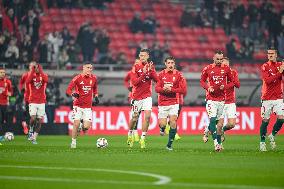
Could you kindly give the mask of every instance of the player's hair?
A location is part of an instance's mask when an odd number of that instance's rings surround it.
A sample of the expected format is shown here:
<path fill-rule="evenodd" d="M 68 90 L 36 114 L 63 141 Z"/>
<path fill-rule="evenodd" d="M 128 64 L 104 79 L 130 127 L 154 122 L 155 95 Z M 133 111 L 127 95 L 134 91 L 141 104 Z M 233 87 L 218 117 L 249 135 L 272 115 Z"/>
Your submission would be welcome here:
<path fill-rule="evenodd" d="M 215 53 L 216 54 L 225 54 L 220 50 L 216 50 Z"/>
<path fill-rule="evenodd" d="M 168 60 L 173 60 L 175 63 L 175 58 L 172 56 L 170 56 L 166 58 L 165 61 L 166 63 L 167 61 Z"/>
<path fill-rule="evenodd" d="M 146 52 L 149 56 L 150 54 L 150 50 L 148 49 L 141 49 L 140 52 Z"/>
<path fill-rule="evenodd" d="M 229 58 L 227 57 L 223 57 L 223 59 L 224 59 L 228 61 L 229 61 Z"/>
<path fill-rule="evenodd" d="M 88 61 L 83 62 L 83 65 L 86 65 L 91 64 L 92 66 L 92 62 Z"/>
<path fill-rule="evenodd" d="M 272 47 L 267 48 L 267 52 L 269 50 L 273 50 L 277 52 L 277 49 L 275 47 L 271 46 Z"/>

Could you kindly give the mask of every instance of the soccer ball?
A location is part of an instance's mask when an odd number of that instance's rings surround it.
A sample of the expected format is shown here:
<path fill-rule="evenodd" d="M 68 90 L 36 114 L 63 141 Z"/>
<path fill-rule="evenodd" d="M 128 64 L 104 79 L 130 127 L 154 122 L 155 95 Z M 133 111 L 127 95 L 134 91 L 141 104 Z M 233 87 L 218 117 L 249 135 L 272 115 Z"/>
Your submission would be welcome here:
<path fill-rule="evenodd" d="M 108 142 L 107 139 L 104 138 L 100 138 L 98 139 L 96 144 L 97 148 L 106 148 L 108 146 Z"/>
<path fill-rule="evenodd" d="M 10 141 L 14 140 L 14 134 L 11 132 L 6 132 L 4 136 L 5 140 Z"/>

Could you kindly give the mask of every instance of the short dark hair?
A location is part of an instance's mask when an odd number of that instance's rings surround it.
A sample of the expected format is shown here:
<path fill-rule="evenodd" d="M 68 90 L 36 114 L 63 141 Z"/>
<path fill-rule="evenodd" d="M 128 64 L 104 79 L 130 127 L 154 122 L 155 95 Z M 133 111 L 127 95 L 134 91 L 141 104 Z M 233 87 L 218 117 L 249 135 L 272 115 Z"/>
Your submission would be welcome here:
<path fill-rule="evenodd" d="M 229 61 L 229 58 L 228 57 L 224 57 L 222 58 Z"/>
<path fill-rule="evenodd" d="M 220 50 L 216 50 L 215 53 L 216 54 L 225 54 Z"/>
<path fill-rule="evenodd" d="M 84 61 L 86 62 L 83 62 L 83 65 L 91 64 L 92 66 L 92 62 L 88 61 Z"/>
<path fill-rule="evenodd" d="M 150 55 L 150 50 L 145 48 L 143 49 L 141 49 L 140 52 L 145 52 Z"/>
<path fill-rule="evenodd" d="M 274 47 L 272 46 L 266 49 L 269 50 L 273 50 L 277 51 L 278 50 Z"/>
<path fill-rule="evenodd" d="M 168 56 L 165 60 L 166 63 L 167 61 L 168 60 L 173 60 L 175 63 L 175 58 L 172 56 Z"/>

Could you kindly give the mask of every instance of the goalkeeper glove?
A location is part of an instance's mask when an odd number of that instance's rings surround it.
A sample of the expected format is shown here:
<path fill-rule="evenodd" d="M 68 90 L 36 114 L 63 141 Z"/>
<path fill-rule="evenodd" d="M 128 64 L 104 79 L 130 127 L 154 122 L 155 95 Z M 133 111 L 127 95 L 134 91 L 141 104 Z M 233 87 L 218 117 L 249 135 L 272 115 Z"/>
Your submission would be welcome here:
<path fill-rule="evenodd" d="M 95 104 L 99 104 L 99 99 L 96 95 L 95 100 Z"/>

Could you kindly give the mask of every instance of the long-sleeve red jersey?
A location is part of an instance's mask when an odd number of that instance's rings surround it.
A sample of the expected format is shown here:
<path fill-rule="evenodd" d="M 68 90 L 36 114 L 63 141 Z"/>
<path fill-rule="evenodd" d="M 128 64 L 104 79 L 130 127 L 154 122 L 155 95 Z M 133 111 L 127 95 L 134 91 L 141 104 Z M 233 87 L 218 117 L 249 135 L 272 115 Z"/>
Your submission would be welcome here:
<path fill-rule="evenodd" d="M 29 95 L 28 102 L 30 103 L 34 103 L 39 104 L 46 103 L 46 89 L 48 81 L 48 75 L 44 73 L 41 66 L 39 64 L 39 73 L 37 73 L 36 74 L 34 66 L 31 71 L 30 73 L 29 71 L 26 81 L 26 83 L 29 89 Z"/>
<path fill-rule="evenodd" d="M 206 93 L 206 98 L 207 100 L 220 101 L 225 101 L 225 90 L 233 86 L 234 84 L 233 82 L 229 83 L 226 82 L 229 81 L 227 80 L 232 81 L 232 74 L 230 69 L 228 66 L 221 64 L 223 65 L 218 66 L 214 64 L 210 64 L 203 69 L 201 74 L 200 85 L 207 91 Z M 207 90 L 210 86 L 213 87 L 214 91 L 209 93 Z M 222 91 L 220 88 L 221 85 L 224 85 L 224 89 Z"/>
<path fill-rule="evenodd" d="M 283 97 L 283 90 L 282 77 L 284 73 L 284 72 L 282 73 L 279 72 L 280 67 L 282 64 L 282 62 L 273 62 L 267 61 L 269 62 L 264 63 L 261 68 L 262 72 L 262 79 L 263 83 L 262 88 L 262 94 L 261 99 L 264 100 L 271 100 L 282 99 Z"/>
<path fill-rule="evenodd" d="M 228 78 L 227 82 L 229 83 L 232 82 L 235 84 L 231 87 L 226 89 L 225 92 L 225 103 L 227 104 L 234 103 L 236 102 L 235 91 L 235 87 L 238 88 L 240 87 L 240 82 L 238 77 L 238 73 L 235 69 L 231 69 L 232 76 L 232 80 L 231 82 Z"/>
<path fill-rule="evenodd" d="M 8 78 L 4 77 L 3 79 L 0 79 L 0 105 L 8 105 L 9 103 L 9 96 L 12 95 L 13 91 L 12 84 L 10 80 Z"/>
<path fill-rule="evenodd" d="M 68 86 L 66 90 L 66 94 L 70 95 L 70 97 L 72 93 L 75 92 L 79 94 L 79 98 L 75 99 L 73 102 L 73 106 L 77 106 L 81 108 L 91 108 L 92 106 L 93 97 L 96 96 L 98 96 L 97 79 L 97 78 L 94 74 L 90 75 L 79 74 L 72 79 Z"/>
<path fill-rule="evenodd" d="M 156 83 L 158 79 L 157 76 L 154 66 L 152 66 L 152 69 L 145 73 L 143 71 L 145 64 L 141 62 L 136 64 L 135 64 L 132 69 L 131 76 L 131 82 L 133 87 L 132 90 L 132 98 L 135 100 L 139 100 L 147 98 L 152 96 L 152 81 L 153 79 Z M 148 63 L 146 66 L 149 65 Z"/>
<path fill-rule="evenodd" d="M 124 86 L 129 90 L 130 87 L 133 87 L 131 81 L 131 71 L 127 72 L 126 76 L 124 78 Z M 128 97 L 130 101 L 132 98 L 132 91 L 129 91 Z"/>
<path fill-rule="evenodd" d="M 179 93 L 180 99 L 179 104 L 182 105 L 184 104 L 184 98 L 187 94 L 187 83 L 185 78 L 183 76 L 181 82 L 182 83 L 180 83 L 182 88 L 184 89 L 184 93 Z"/>
<path fill-rule="evenodd" d="M 186 93 L 186 89 L 183 86 L 183 77 L 180 71 L 175 70 L 171 71 L 163 70 L 158 74 L 158 81 L 156 85 L 155 89 L 158 94 L 158 105 L 161 106 L 167 106 L 176 104 L 180 104 L 180 94 L 184 94 Z M 163 87 L 166 85 L 170 85 L 171 87 L 171 91 L 169 92 L 164 90 Z"/>
<path fill-rule="evenodd" d="M 24 100 L 27 104 L 28 103 L 29 95 L 29 88 L 26 82 L 29 72 L 25 72 L 21 77 L 19 84 L 19 88 L 21 92 L 22 89 L 26 89 L 24 91 Z"/>

